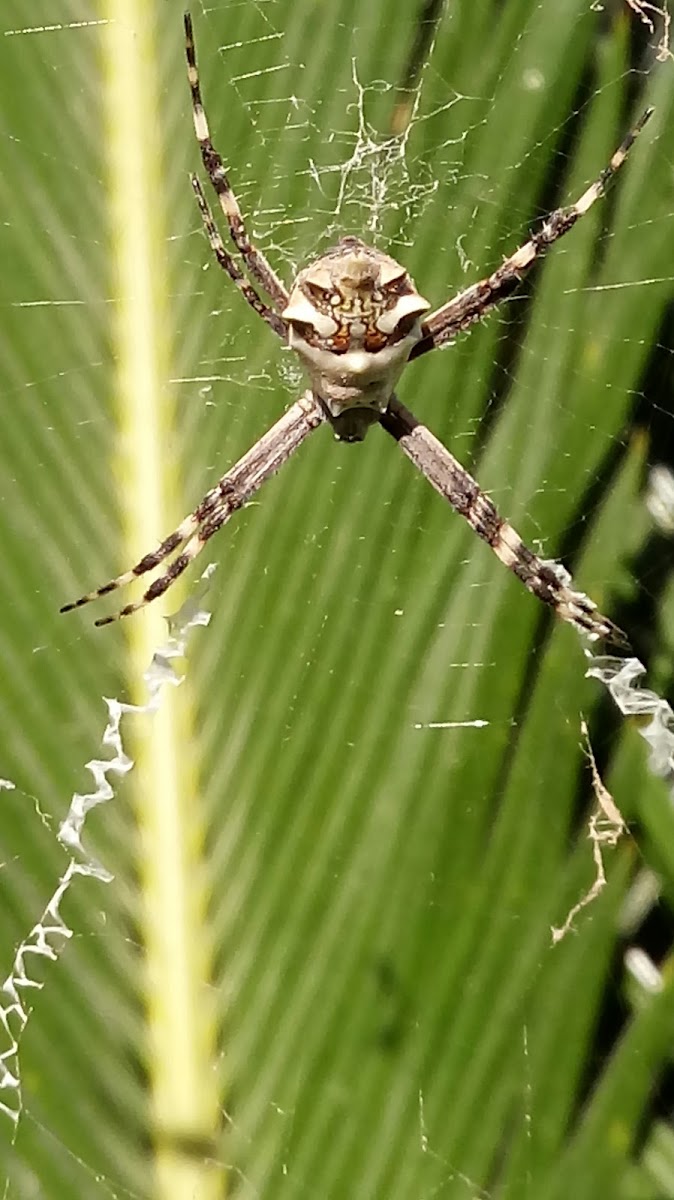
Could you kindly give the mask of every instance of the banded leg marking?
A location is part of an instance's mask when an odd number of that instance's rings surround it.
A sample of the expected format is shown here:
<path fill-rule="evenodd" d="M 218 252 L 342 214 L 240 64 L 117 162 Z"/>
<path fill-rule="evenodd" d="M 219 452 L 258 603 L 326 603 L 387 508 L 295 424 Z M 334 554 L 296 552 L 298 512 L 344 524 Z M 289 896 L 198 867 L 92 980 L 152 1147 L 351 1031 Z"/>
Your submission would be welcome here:
<path fill-rule="evenodd" d="M 463 291 L 429 316 L 422 326 L 422 337 L 410 354 L 411 360 L 444 344 L 458 333 L 466 330 L 492 308 L 510 295 L 537 259 L 572 228 L 580 217 L 586 214 L 596 201 L 604 195 L 608 185 L 625 161 L 634 142 L 654 111 L 652 107 L 644 112 L 635 126 L 625 137 L 606 167 L 575 204 L 555 210 L 543 220 L 539 229 L 491 274 Z"/>
<path fill-rule="evenodd" d="M 240 208 L 230 184 L 221 158 L 213 145 L 201 96 L 191 15 L 185 12 L 184 18 L 187 71 L 192 100 L 193 119 L 195 132 L 204 166 L 219 200 L 224 215 L 228 223 L 232 239 L 253 276 L 279 309 L 285 308 L 288 300 L 288 293 L 262 253 L 251 243 Z"/>
<path fill-rule="evenodd" d="M 605 639 L 617 645 L 628 646 L 626 636 L 611 620 L 600 613 L 591 599 L 570 586 L 570 578 L 562 565 L 545 562 L 526 546 L 514 528 L 501 517 L 493 503 L 472 477 L 437 438 L 423 425 L 393 395 L 387 411 L 380 419 L 382 426 L 398 443 L 403 451 L 431 484 L 467 522 L 473 531 L 490 546 L 500 561 L 514 573 L 531 593 L 553 610 L 559 618 L 572 624 L 592 640 Z"/>

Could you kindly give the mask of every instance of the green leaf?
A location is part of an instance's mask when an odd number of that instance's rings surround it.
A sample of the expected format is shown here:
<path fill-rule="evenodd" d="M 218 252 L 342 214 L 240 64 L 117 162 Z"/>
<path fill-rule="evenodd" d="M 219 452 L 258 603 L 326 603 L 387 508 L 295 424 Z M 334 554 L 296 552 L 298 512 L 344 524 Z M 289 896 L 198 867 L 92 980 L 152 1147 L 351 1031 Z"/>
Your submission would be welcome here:
<path fill-rule="evenodd" d="M 669 803 L 639 740 L 609 710 L 573 629 L 558 626 L 376 428 L 361 446 L 340 445 L 322 427 L 201 556 L 219 565 L 207 588 L 210 626 L 190 633 L 181 688 L 165 686 L 157 712 L 122 717 L 122 742 L 137 764 L 127 775 L 109 775 L 115 797 L 88 813 L 83 843 L 115 880 L 75 874 L 58 910 L 72 936 L 51 932 L 52 957 L 15 950 L 56 918 L 44 915 L 70 860 L 56 836 L 74 793 L 92 790 L 84 764 L 105 757 L 106 695 L 144 702 L 143 673 L 166 635 L 155 608 L 102 632 L 91 625 L 105 604 L 61 618 L 58 607 L 125 569 L 168 532 L 300 392 L 299 368 L 211 259 L 187 176 L 200 168 L 185 77 L 181 12 L 175 5 L 89 4 L 10 3 L 4 13 L 0 256 L 3 419 L 0 458 L 4 599 L 0 626 L 2 778 L 0 928 L 6 1022 L 0 1062 L 19 1077 L 20 1091 L 0 1074 L 0 1133 L 6 1197 L 195 1196 L 450 1198 L 657 1197 L 667 1193 L 670 1128 L 650 1106 L 672 1046 L 670 986 L 637 1005 L 622 954 L 640 938 L 620 920 L 643 862 L 672 897 Z M 420 5 L 278 2 L 195 8 L 195 33 L 208 120 L 254 238 L 284 280 L 346 232 L 366 237 L 404 262 L 433 307 L 498 264 L 550 207 L 578 198 L 648 102 L 657 110 L 607 199 L 594 206 L 502 309 L 449 348 L 409 365 L 400 397 L 460 457 L 531 547 L 563 561 L 604 612 L 625 596 L 626 550 L 635 557 L 647 538 L 638 492 L 646 451 L 629 430 L 636 402 L 651 413 L 667 401 L 643 391 L 658 363 L 672 360 L 663 325 L 674 277 L 671 182 L 674 76 L 634 11 L 601 13 L 585 0 L 445 5 L 406 134 L 389 132 Z M 603 851 L 608 883 L 557 945 L 551 937 L 596 879 L 586 822 L 596 800 L 580 728 L 585 717 L 601 776 L 638 835 Z M 197 587 L 198 564 L 177 598 L 169 592 L 166 613 Z M 17 984 L 21 962 L 40 990 Z M 645 637 L 634 605 L 633 641 Z"/>

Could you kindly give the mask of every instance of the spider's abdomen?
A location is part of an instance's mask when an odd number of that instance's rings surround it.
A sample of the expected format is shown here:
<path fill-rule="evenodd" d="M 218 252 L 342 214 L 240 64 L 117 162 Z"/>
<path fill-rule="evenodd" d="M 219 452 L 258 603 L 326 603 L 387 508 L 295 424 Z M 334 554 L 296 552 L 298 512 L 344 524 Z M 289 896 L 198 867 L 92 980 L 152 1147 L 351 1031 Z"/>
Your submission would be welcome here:
<path fill-rule="evenodd" d="M 289 322 L 289 345 L 298 353 L 309 376 L 314 394 L 321 401 L 338 437 L 344 440 L 362 440 L 369 425 L 384 411 L 410 353 L 421 336 L 421 316 L 430 306 L 419 293 L 405 269 L 395 260 L 350 237 L 299 273 L 282 316 Z"/>

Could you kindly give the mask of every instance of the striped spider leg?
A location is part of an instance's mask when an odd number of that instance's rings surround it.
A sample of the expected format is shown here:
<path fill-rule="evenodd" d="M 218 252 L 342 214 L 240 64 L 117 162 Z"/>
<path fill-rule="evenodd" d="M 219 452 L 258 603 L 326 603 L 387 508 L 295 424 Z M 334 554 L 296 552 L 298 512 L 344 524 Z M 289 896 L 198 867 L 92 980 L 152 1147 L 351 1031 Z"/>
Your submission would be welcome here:
<path fill-rule="evenodd" d="M 194 174 L 190 178 L 210 246 L 219 265 L 225 270 L 256 314 L 264 319 L 274 332 L 283 339 L 287 338 L 288 326 L 284 319 L 272 308 L 264 302 L 254 287 L 247 279 L 236 262 L 225 248 L 205 197 L 200 181 Z M 286 292 L 284 304 L 288 298 Z"/>
<path fill-rule="evenodd" d="M 510 295 L 537 259 L 574 226 L 605 193 L 609 183 L 624 163 L 635 140 L 655 110 L 650 106 L 644 112 L 634 127 L 625 137 L 606 167 L 575 204 L 554 210 L 542 220 L 537 231 L 491 274 L 458 294 L 431 314 L 423 326 L 421 339 L 412 351 L 410 358 L 415 358 L 450 341 L 457 333 L 465 331 L 488 311 Z"/>
<path fill-rule="evenodd" d="M 181 549 L 166 571 L 151 584 L 139 601 L 127 604 L 119 612 L 95 620 L 96 626 L 102 626 L 132 614 L 163 594 L 187 568 L 213 534 L 225 524 L 233 514 L 244 506 L 267 479 L 276 473 L 307 437 L 325 419 L 309 391 L 286 411 L 283 415 L 231 469 L 207 493 L 195 510 L 155 549 L 147 554 L 133 567 L 102 586 L 61 608 L 60 612 L 68 612 L 110 593 L 155 569 L 175 551 Z"/>
<path fill-rule="evenodd" d="M 490 546 L 500 561 L 513 572 L 533 595 L 551 608 L 560 619 L 570 623 L 591 640 L 605 639 L 618 646 L 628 647 L 627 637 L 611 620 L 601 614 L 589 596 L 570 587 L 571 577 L 561 564 L 544 561 L 526 546 L 514 528 L 502 518 L 491 500 L 467 471 L 444 446 L 393 394 L 387 412 L 379 419 L 382 426 L 397 442 L 406 455 L 437 491 L 466 520 L 473 531 Z"/>
<path fill-rule="evenodd" d="M 287 291 L 263 255 L 250 241 L 239 205 L 232 190 L 220 155 L 215 149 L 211 140 L 209 127 L 201 96 L 193 33 L 192 19 L 190 13 L 184 13 L 184 23 L 188 81 L 190 86 L 194 127 L 204 167 L 220 203 L 222 211 L 228 223 L 232 240 L 248 270 L 271 299 L 276 309 L 283 308 L 287 301 Z"/>
<path fill-rule="evenodd" d="M 591 639 L 603 638 L 626 645 L 624 634 L 582 593 L 574 590 L 563 566 L 543 561 L 527 547 L 462 465 L 398 400 L 394 390 L 407 361 L 447 343 L 508 296 L 538 258 L 576 223 L 603 194 L 653 110 L 647 110 L 597 179 L 574 205 L 551 212 L 539 229 L 494 272 L 425 317 L 429 306 L 402 265 L 351 235 L 300 271 L 288 293 L 260 252 L 252 244 L 220 158 L 212 144 L 200 94 L 190 16 L 185 16 L 186 52 L 195 130 L 204 163 L 244 265 L 271 302 L 265 301 L 224 246 L 198 179 L 191 179 L 208 239 L 215 257 L 253 309 L 298 356 L 309 378 L 310 388 L 217 483 L 179 527 L 129 570 L 60 610 L 69 611 L 109 593 L 176 557 L 138 600 L 95 622 L 100 626 L 135 612 L 163 594 L 190 564 L 213 534 L 280 468 L 317 426 L 328 421 L 338 441 L 361 442 L 372 424 L 379 423 L 426 478 L 533 595 Z"/>

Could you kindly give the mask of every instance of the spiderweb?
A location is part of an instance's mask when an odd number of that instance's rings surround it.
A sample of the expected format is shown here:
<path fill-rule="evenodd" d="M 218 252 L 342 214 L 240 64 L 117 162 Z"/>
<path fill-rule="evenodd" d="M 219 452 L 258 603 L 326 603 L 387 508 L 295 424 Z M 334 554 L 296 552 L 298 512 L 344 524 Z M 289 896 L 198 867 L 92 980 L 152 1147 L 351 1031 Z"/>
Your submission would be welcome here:
<path fill-rule="evenodd" d="M 672 867 L 670 644 L 674 238 L 674 80 L 666 12 L 655 5 L 534 2 L 395 6 L 229 1 L 192 7 L 203 90 L 213 134 L 254 237 L 284 280 L 345 233 L 356 233 L 402 260 L 434 307 L 501 261 L 548 208 L 581 195 L 647 102 L 657 110 L 616 188 L 564 240 L 503 309 L 455 345 L 408 368 L 400 396 L 465 463 L 534 550 L 557 561 L 630 634 L 635 656 L 603 657 L 550 619 L 377 430 L 351 449 L 321 430 L 207 550 L 220 567 L 203 592 L 194 578 L 166 609 L 178 613 L 167 633 L 159 617 L 96 633 L 89 612 L 59 619 L 58 606 L 127 565 L 162 537 L 299 393 L 300 371 L 211 261 L 186 176 L 197 165 L 182 58 L 180 8 L 60 4 L 32 1 L 3 12 L 2 222 L 2 509 L 3 581 L 0 824 L 0 1195 L 7 1197 L 234 1197 L 540 1198 L 674 1195 L 669 975 Z"/>

